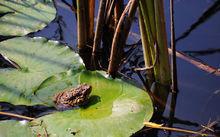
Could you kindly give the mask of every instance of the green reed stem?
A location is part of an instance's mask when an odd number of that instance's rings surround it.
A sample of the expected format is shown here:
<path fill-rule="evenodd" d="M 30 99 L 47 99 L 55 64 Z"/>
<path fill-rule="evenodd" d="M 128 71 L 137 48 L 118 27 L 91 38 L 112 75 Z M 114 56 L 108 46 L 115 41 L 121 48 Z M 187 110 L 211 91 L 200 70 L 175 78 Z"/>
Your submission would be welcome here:
<path fill-rule="evenodd" d="M 155 15 L 156 29 L 156 33 L 158 45 L 158 51 L 159 53 L 158 62 L 155 68 L 155 76 L 156 80 L 160 82 L 161 84 L 166 85 L 170 85 L 171 83 L 171 79 L 169 59 L 168 52 L 167 40 L 165 24 L 165 20 L 164 11 L 163 6 L 164 8 L 163 1 L 164 0 L 154 0 Z"/>
<path fill-rule="evenodd" d="M 147 37 L 147 33 L 145 27 L 146 29 L 144 22 L 143 16 L 141 10 L 140 12 L 140 8 L 138 8 L 139 12 L 139 16 L 138 17 L 139 21 L 139 25 L 141 37 L 142 44 L 144 56 L 145 64 L 146 67 L 150 67 L 153 63 L 153 61 L 151 57 L 151 53 L 149 45 L 149 41 Z M 148 79 L 147 77 L 148 89 L 153 82 L 154 80 L 154 73 L 152 69 L 146 70 L 147 71 L 147 75 Z"/>
<path fill-rule="evenodd" d="M 149 53 L 149 57 L 151 57 L 151 62 L 145 64 L 147 65 L 152 64 L 152 61 L 156 61 L 155 60 L 157 56 L 156 64 L 154 68 L 154 76 L 155 80 L 161 84 L 168 85 L 169 85 L 171 81 L 170 70 L 168 53 L 167 46 L 166 32 L 165 27 L 165 23 L 163 9 L 163 0 L 150 0 L 146 1 L 144 0 L 140 0 L 139 3 L 140 8 L 140 12 L 143 17 L 146 33 L 148 41 L 148 45 L 146 46 L 149 46 L 150 52 L 148 50 L 148 53 L 144 53 L 145 55 Z M 156 45 L 158 49 L 156 52 L 158 53 L 155 53 L 155 45 Z M 145 61 L 146 61 L 150 60 L 146 58 Z M 154 55 L 158 54 L 158 56 Z"/>

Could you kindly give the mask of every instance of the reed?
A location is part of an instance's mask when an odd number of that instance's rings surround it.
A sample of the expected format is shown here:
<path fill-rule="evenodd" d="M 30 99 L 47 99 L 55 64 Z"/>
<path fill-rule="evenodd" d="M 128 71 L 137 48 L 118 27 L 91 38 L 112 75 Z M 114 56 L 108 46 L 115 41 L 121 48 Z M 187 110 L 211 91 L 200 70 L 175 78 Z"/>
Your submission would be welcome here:
<path fill-rule="evenodd" d="M 144 0 L 140 0 L 139 3 L 139 9 L 140 7 L 139 14 L 139 21 L 142 40 L 143 44 L 144 53 L 145 65 L 147 69 L 150 65 L 154 65 L 153 62 L 157 61 L 156 62 L 155 66 L 153 67 L 154 73 L 153 72 L 154 77 L 150 76 L 151 78 L 155 78 L 155 81 L 159 82 L 161 84 L 166 85 L 170 85 L 171 81 L 170 68 L 167 46 L 167 42 L 165 24 L 165 19 L 163 10 L 163 0 L 150 0 L 146 1 Z M 154 49 L 157 48 L 157 50 Z"/>
<path fill-rule="evenodd" d="M 88 18 L 89 20 L 88 21 L 89 25 L 88 32 L 88 36 L 89 40 L 92 40 L 94 36 L 94 25 L 95 11 L 95 0 L 88 0 L 88 16 L 89 14 Z"/>
<path fill-rule="evenodd" d="M 81 50 L 85 49 L 85 47 L 87 43 L 87 29 L 88 27 L 86 21 L 86 0 L 78 0 L 76 1 L 77 3 L 77 25 L 78 31 L 77 29 L 78 43 L 78 49 L 80 53 L 81 51 Z"/>
<path fill-rule="evenodd" d="M 76 13 L 77 11 L 77 24 L 78 48 L 79 53 L 83 60 L 84 60 L 86 68 L 92 70 L 94 70 L 93 65 L 91 62 L 92 49 L 94 34 L 94 20 L 95 14 L 94 16 L 95 4 L 95 0 L 76 0 L 77 8 Z"/>
<path fill-rule="evenodd" d="M 117 72 L 119 67 L 121 63 L 124 45 L 126 44 L 126 42 L 131 26 L 138 4 L 137 0 L 132 0 L 130 1 L 129 1 L 120 17 L 120 18 L 117 24 L 112 42 L 112 46 L 111 51 L 110 60 L 108 68 L 108 73 L 114 77 Z M 126 15 L 127 13 L 127 17 Z"/>
<path fill-rule="evenodd" d="M 78 44 L 79 52 L 88 48 L 88 44 L 92 47 L 91 50 L 92 54 L 87 54 L 87 57 L 90 56 L 89 62 L 91 62 L 91 55 L 94 63 L 95 62 L 97 63 L 95 57 L 100 47 L 102 39 L 102 48 L 109 48 L 110 52 L 110 55 L 104 53 L 104 56 L 110 56 L 109 60 L 108 71 L 109 75 L 115 76 L 122 61 L 123 53 L 123 49 L 127 39 L 134 16 L 139 3 L 139 17 L 140 30 L 142 39 L 144 56 L 146 69 L 148 75 L 147 80 L 148 78 L 149 87 L 154 82 L 158 82 L 163 85 L 170 85 L 171 81 L 170 67 L 167 46 L 167 42 L 165 24 L 165 20 L 163 10 L 163 0 L 130 0 L 124 9 L 124 0 L 101 0 L 100 4 L 96 26 L 95 36 L 93 36 L 94 14 L 94 0 L 77 0 L 77 8 L 78 40 Z M 106 37 L 105 34 L 110 34 Z M 91 40 L 93 43 L 89 44 Z"/>
<path fill-rule="evenodd" d="M 106 0 L 100 0 L 99 8 L 98 13 L 96 25 L 96 29 L 95 34 L 93 45 L 93 50 L 92 55 L 95 56 L 99 48 L 100 48 L 101 40 L 103 32 L 103 28 L 105 20 L 104 21 L 105 16 L 105 12 Z"/>
<path fill-rule="evenodd" d="M 149 46 L 149 41 L 147 35 L 146 29 L 144 28 L 146 28 L 144 22 L 142 12 L 140 11 L 140 7 L 139 9 L 139 15 L 138 20 L 139 18 L 139 24 L 141 36 L 142 45 L 143 49 L 144 58 L 145 62 L 145 66 L 149 68 L 150 67 L 151 67 L 153 63 L 153 59 L 151 57 L 152 54 Z M 154 74 L 153 69 L 148 69 L 146 70 L 147 74 L 147 85 L 149 89 L 150 87 L 150 86 L 154 81 Z"/>
<path fill-rule="evenodd" d="M 158 114 L 162 114 L 165 108 L 165 105 L 160 105 L 160 102 L 164 102 L 166 105 L 166 103 L 169 93 L 170 88 L 169 87 L 171 83 L 171 73 L 168 52 L 167 39 L 166 34 L 165 21 L 163 5 L 163 0 L 139 0 L 139 21 L 141 36 L 143 50 L 145 63 L 145 68 L 138 70 L 146 70 L 148 75 L 147 74 L 147 78 L 148 86 L 152 88 L 151 89 L 155 98 L 157 98 L 158 99 L 154 99 L 155 104 L 158 109 Z M 152 84 L 155 83 L 156 81 L 156 84 Z M 151 87 L 153 86 L 154 88 Z"/>

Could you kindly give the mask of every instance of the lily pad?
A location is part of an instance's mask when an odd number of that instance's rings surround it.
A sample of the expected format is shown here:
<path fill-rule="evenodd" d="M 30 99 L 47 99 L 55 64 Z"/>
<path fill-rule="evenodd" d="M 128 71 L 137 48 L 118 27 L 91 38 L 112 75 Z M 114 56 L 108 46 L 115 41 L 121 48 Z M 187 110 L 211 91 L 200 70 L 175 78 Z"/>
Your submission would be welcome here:
<path fill-rule="evenodd" d="M 107 137 L 105 136 L 114 137 L 125 137 L 130 136 L 144 126 L 143 123 L 145 121 L 149 121 L 153 113 L 153 109 L 151 100 L 149 96 L 145 91 L 123 81 L 118 79 L 111 79 L 106 77 L 103 72 L 92 71 L 82 71 L 76 75 L 70 76 L 66 75 L 61 79 L 56 78 L 59 76 L 53 76 L 50 78 L 48 80 L 41 89 L 37 91 L 36 95 L 47 102 L 51 102 L 50 96 L 59 91 L 57 90 L 57 86 L 63 85 L 63 88 L 68 87 L 69 83 L 73 85 L 81 83 L 86 83 L 92 85 L 92 92 L 90 96 L 88 104 L 82 107 L 71 110 L 63 111 L 58 111 L 48 115 L 39 118 L 35 120 L 30 122 L 27 126 L 32 129 L 32 133 L 33 135 L 37 133 L 41 135 L 45 134 L 45 130 L 49 136 L 53 137 L 57 136 L 62 137 L 62 136 L 69 137 L 76 136 L 83 137 L 87 136 L 96 137 Z M 49 97 L 48 100 L 45 96 Z"/>
<path fill-rule="evenodd" d="M 55 18 L 56 10 L 53 4 L 53 0 L 46 0 L 48 1 L 42 0 L 1 0 L 0 3 L 0 13 L 4 16 L 0 17 L 0 35 L 4 35 L 8 36 L 9 35 L 13 35 L 20 36 L 25 35 L 31 32 L 34 32 L 43 28 L 50 22 Z"/>
<path fill-rule="evenodd" d="M 77 82 L 82 83 L 86 83 L 92 85 L 92 92 L 87 105 L 78 109 L 54 113 L 40 118 L 33 122 L 38 122 L 42 121 L 49 135 L 54 136 L 64 136 L 66 137 L 75 135 L 76 136 L 88 136 L 97 137 L 95 136 L 103 137 L 107 136 L 112 137 L 126 137 L 131 135 L 143 127 L 143 120 L 149 121 L 153 113 L 153 109 L 151 100 L 148 94 L 144 91 L 132 85 L 122 81 L 118 79 L 112 79 L 106 78 L 106 76 L 99 72 L 83 71 L 79 74 Z M 43 133 L 42 127 L 38 125 L 32 129 L 36 132 Z M 51 87 L 55 87 L 55 85 L 60 84 L 66 81 L 57 82 L 53 85 L 48 86 Z M 43 90 L 39 91 L 43 95 L 46 91 Z M 49 89 L 53 91 L 53 88 Z"/>
<path fill-rule="evenodd" d="M 73 70 L 77 71 L 83 69 L 83 64 L 81 58 L 69 48 L 67 46 L 61 45 L 55 41 L 49 41 L 43 38 L 35 38 L 19 37 L 21 38 L 16 38 L 1 42 L 0 45 L 0 53 L 4 56 L 17 63 L 20 67 L 20 69 L 11 69 L 13 68 L 0 69 L 0 101 L 4 101 L 9 102 L 15 104 L 26 104 L 30 105 L 33 104 L 32 99 L 34 92 L 39 88 L 38 86 L 46 79 L 51 76 L 61 72 L 65 72 L 67 73 Z"/>
<path fill-rule="evenodd" d="M 16 137 L 20 136 L 25 137 L 32 137 L 32 136 L 34 137 L 32 130 L 29 128 L 28 123 L 27 121 L 17 121 L 9 120 L 7 121 L 1 121 L 0 124 L 0 137 Z M 36 134 L 35 134 L 35 137 L 38 135 Z"/>

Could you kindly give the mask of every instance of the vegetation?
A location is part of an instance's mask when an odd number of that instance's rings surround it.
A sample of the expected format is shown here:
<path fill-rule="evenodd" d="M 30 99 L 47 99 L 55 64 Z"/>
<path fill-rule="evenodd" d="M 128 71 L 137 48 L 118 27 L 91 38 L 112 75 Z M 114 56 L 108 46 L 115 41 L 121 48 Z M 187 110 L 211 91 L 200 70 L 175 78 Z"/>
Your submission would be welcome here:
<path fill-rule="evenodd" d="M 161 116 L 165 109 L 167 99 L 170 91 L 172 90 L 171 109 L 169 116 L 170 121 L 169 126 L 172 126 L 172 121 L 174 120 L 176 100 L 178 91 L 176 61 L 176 55 L 185 59 L 203 69 L 210 72 L 215 70 L 214 74 L 218 75 L 219 71 L 214 68 L 188 57 L 182 53 L 176 52 L 175 43 L 175 34 L 173 10 L 173 0 L 170 0 L 171 34 L 171 50 L 168 47 L 165 24 L 164 7 L 163 0 L 131 0 L 127 1 L 121 0 L 100 0 L 97 8 L 99 13 L 95 17 L 95 10 L 97 2 L 94 0 L 72 0 L 72 5 L 64 0 L 61 1 L 69 6 L 76 16 L 77 24 L 77 44 L 79 55 L 66 46 L 56 41 L 48 40 L 44 38 L 29 38 L 31 32 L 42 29 L 44 27 L 55 18 L 55 9 L 52 0 L 43 1 L 39 0 L 17 1 L 11 1 L 3 0 L 0 4 L 0 11 L 2 15 L 0 19 L 0 34 L 12 39 L 0 42 L 0 53 L 7 67 L 0 68 L 0 102 L 9 103 L 13 105 L 26 105 L 29 107 L 38 107 L 55 108 L 52 99 L 54 94 L 68 88 L 74 87 L 81 83 L 86 83 L 92 85 L 92 92 L 87 104 L 76 109 L 63 111 L 59 111 L 54 109 L 46 115 L 35 118 L 5 112 L 4 108 L 0 110 L 0 114 L 21 119 L 29 120 L 28 124 L 24 122 L 24 126 L 16 130 L 20 126 L 18 121 L 8 120 L 0 121 L 0 136 L 15 136 L 19 135 L 30 136 L 51 136 L 55 135 L 62 136 L 73 136 L 71 135 L 85 136 L 89 134 L 92 136 L 104 136 L 107 134 L 110 136 L 130 136 L 144 126 L 167 130 L 196 134 L 204 136 L 208 134 L 181 129 L 171 128 L 156 124 L 148 123 L 153 114 L 153 103 L 157 110 L 153 115 Z M 124 61 L 125 55 L 126 43 L 131 33 L 131 27 L 136 17 L 138 19 L 141 41 L 143 51 L 145 68 L 129 68 L 138 73 L 141 71 L 146 71 L 146 92 L 128 83 L 116 78 L 120 76 L 119 70 Z M 190 31 L 176 40 L 180 40 L 190 33 L 192 29 Z M 14 133 L 10 133 L 9 127 L 13 129 Z M 169 61 L 169 52 L 172 55 Z M 22 36 L 24 37 L 13 38 L 11 37 Z M 6 68 L 11 65 L 14 68 Z M 116 130 L 120 127 L 120 131 Z"/>

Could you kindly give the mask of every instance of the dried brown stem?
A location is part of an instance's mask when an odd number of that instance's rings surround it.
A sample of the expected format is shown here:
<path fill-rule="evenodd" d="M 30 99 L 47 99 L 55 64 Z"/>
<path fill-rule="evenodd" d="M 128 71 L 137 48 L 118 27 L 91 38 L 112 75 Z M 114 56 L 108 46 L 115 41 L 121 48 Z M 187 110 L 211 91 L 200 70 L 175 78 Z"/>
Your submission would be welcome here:
<path fill-rule="evenodd" d="M 83 49 L 85 48 L 87 41 L 87 36 L 86 21 L 86 17 L 85 12 L 86 14 L 86 9 L 85 0 L 77 0 L 77 26 L 78 30 L 77 31 L 78 35 L 77 33 L 78 37 L 78 46 L 79 52 Z"/>
<path fill-rule="evenodd" d="M 124 0 L 116 0 L 115 7 L 115 13 L 114 11 L 115 15 L 114 13 L 115 23 L 115 27 L 116 29 L 119 20 L 121 16 L 123 11 L 123 8 L 124 4 L 123 6 Z"/>
<path fill-rule="evenodd" d="M 165 130 L 178 132 L 192 134 L 196 134 L 202 136 L 208 136 L 208 134 L 206 134 L 190 130 L 183 129 L 177 128 L 166 127 L 161 124 L 158 124 L 150 122 L 144 122 L 144 124 L 147 128 L 148 127 L 156 129 L 160 129 Z"/>
<path fill-rule="evenodd" d="M 215 132 L 212 130 L 212 127 L 216 125 L 217 123 L 218 125 L 218 121 L 214 121 L 210 123 L 210 120 L 206 126 L 202 126 L 203 128 L 199 131 L 197 132 L 202 133 L 203 133 L 207 131 Z M 190 137 L 201 137 L 198 135 L 190 135 L 192 136 L 187 136 Z M 214 136 L 214 135 L 213 134 L 213 136 Z"/>
<path fill-rule="evenodd" d="M 137 0 L 133 0 L 131 4 L 130 8 L 128 12 L 128 14 L 125 20 L 124 29 L 125 41 L 127 39 L 131 26 L 133 20 L 135 16 L 136 11 L 138 6 L 138 1 Z"/>
<path fill-rule="evenodd" d="M 1 112 L 0 110 L 0 115 L 6 115 L 7 116 L 19 118 L 27 120 L 34 120 L 36 118 L 33 118 L 29 117 L 16 114 L 5 112 Z"/>
<path fill-rule="evenodd" d="M 117 26 L 115 32 L 113 39 L 111 52 L 109 65 L 108 69 L 108 73 L 113 76 L 114 76 L 118 69 L 119 65 L 121 61 L 120 52 L 122 48 L 123 47 L 118 47 L 119 44 L 118 44 L 120 37 L 123 24 L 123 23 L 125 16 L 125 15 L 128 11 L 131 4 L 131 0 L 130 0 L 127 5 L 120 18 Z M 122 46 L 121 44 L 120 46 Z"/>
<path fill-rule="evenodd" d="M 171 128 L 173 124 L 173 120 L 175 115 L 176 104 L 178 89 L 178 87 L 177 82 L 178 84 L 177 77 L 177 73 L 176 56 L 176 50 L 175 35 L 174 18 L 174 11 L 173 4 L 173 0 L 170 0 L 170 27 L 171 35 L 170 33 L 171 39 L 171 48 L 172 52 L 171 57 L 171 68 L 172 84 L 171 88 L 172 92 L 171 102 L 170 105 L 171 109 L 169 115 L 170 120 L 169 121 L 169 125 Z"/>
<path fill-rule="evenodd" d="M 171 39 L 171 47 L 172 51 L 171 58 L 171 69 L 172 73 L 171 71 L 172 77 L 172 92 L 176 93 L 178 89 L 177 82 L 177 73 L 176 58 L 176 50 L 175 35 L 174 19 L 174 16 L 173 1 L 174 0 L 170 0 L 170 19 L 171 25 L 170 23 Z"/>
<path fill-rule="evenodd" d="M 106 0 L 100 0 L 100 4 L 98 14 L 96 26 L 95 36 L 94 39 L 93 48 L 92 55 L 94 56 L 98 50 L 101 42 L 101 38 L 103 30 L 104 22 L 105 10 Z"/>
<path fill-rule="evenodd" d="M 89 39 L 93 39 L 94 33 L 94 14 L 95 10 L 94 12 L 95 8 L 95 0 L 88 0 L 88 2 L 89 8 L 88 6 L 89 10 L 89 25 L 88 32 L 89 30 L 88 35 Z"/>
<path fill-rule="evenodd" d="M 220 76 L 220 70 L 211 66 L 209 66 L 209 65 L 202 62 L 194 59 L 194 58 L 191 57 L 186 55 L 187 54 L 181 53 L 183 52 L 176 51 L 176 53 L 177 57 L 178 57 L 194 65 L 200 69 L 209 73 L 213 74 L 217 76 Z M 172 54 L 172 50 L 169 48 L 168 50 L 170 54 Z"/>
<path fill-rule="evenodd" d="M 105 21 L 106 20 L 105 24 L 106 22 L 107 26 L 110 22 L 111 15 L 112 15 L 114 10 L 112 9 L 114 9 L 116 0 L 112 0 L 112 1 L 109 7 L 105 8 L 108 9 L 108 10 L 106 17 Z"/>
<path fill-rule="evenodd" d="M 220 69 L 218 68 L 213 67 L 205 63 L 195 59 L 195 58 L 189 56 L 182 52 L 178 51 L 176 51 L 176 56 L 190 63 L 200 69 L 211 74 L 213 74 L 217 76 L 220 76 Z M 172 54 L 172 50 L 169 48 L 168 47 L 169 54 Z"/>

